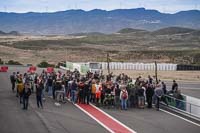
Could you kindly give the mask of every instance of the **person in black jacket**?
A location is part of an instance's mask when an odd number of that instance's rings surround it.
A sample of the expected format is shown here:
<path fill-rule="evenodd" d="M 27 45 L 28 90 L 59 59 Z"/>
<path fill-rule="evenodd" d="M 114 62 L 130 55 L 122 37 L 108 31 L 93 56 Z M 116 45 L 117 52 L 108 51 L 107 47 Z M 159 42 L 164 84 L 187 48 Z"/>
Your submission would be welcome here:
<path fill-rule="evenodd" d="M 44 82 L 42 79 L 39 83 L 38 87 L 36 89 L 36 99 L 38 108 L 40 108 L 40 105 L 42 109 L 43 108 L 42 99 L 42 92 L 44 88 Z"/>
<path fill-rule="evenodd" d="M 84 97 L 83 103 L 85 103 L 85 100 L 87 104 L 89 104 L 90 96 L 90 91 L 91 87 L 90 89 L 91 85 L 91 82 L 87 81 L 86 80 L 83 91 Z"/>
<path fill-rule="evenodd" d="M 142 85 L 142 82 L 140 86 L 139 85 L 138 94 L 138 107 L 140 108 L 144 108 L 145 103 L 144 98 L 145 100 L 144 93 L 145 89 Z"/>
<path fill-rule="evenodd" d="M 15 72 L 12 72 L 14 73 L 10 76 L 10 80 L 12 85 L 12 91 L 14 92 L 15 87 L 16 77 Z"/>
<path fill-rule="evenodd" d="M 171 92 L 174 93 L 176 93 L 178 89 L 178 85 L 176 81 L 174 79 L 173 81 L 172 88 Z"/>
<path fill-rule="evenodd" d="M 120 109 L 120 96 L 121 88 L 120 90 L 119 86 L 117 82 L 115 85 L 115 105 L 117 109 Z"/>
<path fill-rule="evenodd" d="M 53 78 L 51 77 L 50 76 L 47 82 L 48 88 L 48 96 L 52 96 L 53 94 L 52 90 L 53 92 Z"/>
<path fill-rule="evenodd" d="M 146 98 L 148 104 L 148 108 L 152 108 L 152 98 L 154 94 L 154 88 L 152 84 L 148 84 L 146 91 L 146 96 L 147 100 Z"/>
<path fill-rule="evenodd" d="M 25 83 L 25 86 L 23 92 L 23 109 L 26 110 L 28 109 L 29 95 L 30 97 L 31 93 L 30 84 L 29 83 Z"/>
<path fill-rule="evenodd" d="M 162 83 L 162 88 L 165 95 L 167 94 L 166 84 L 163 82 Z"/>

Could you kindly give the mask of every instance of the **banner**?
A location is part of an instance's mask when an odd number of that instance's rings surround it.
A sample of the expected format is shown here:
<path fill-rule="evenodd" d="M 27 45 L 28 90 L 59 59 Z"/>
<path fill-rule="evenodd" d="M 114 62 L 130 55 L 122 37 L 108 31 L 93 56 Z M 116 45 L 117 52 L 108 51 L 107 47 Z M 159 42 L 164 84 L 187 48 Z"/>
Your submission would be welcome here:
<path fill-rule="evenodd" d="M 1 66 L 0 68 L 0 72 L 7 72 L 8 70 L 8 66 Z"/>
<path fill-rule="evenodd" d="M 73 70 L 73 63 L 71 62 L 66 62 L 66 66 L 67 70 Z"/>
<path fill-rule="evenodd" d="M 83 74 L 85 74 L 89 71 L 89 67 L 85 65 L 81 65 L 81 73 Z"/>

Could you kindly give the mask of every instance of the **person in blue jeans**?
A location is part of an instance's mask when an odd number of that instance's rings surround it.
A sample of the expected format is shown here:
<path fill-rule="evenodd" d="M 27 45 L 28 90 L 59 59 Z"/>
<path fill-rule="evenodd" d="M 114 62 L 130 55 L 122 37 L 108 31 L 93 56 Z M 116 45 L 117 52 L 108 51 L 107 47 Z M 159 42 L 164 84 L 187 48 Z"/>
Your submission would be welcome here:
<path fill-rule="evenodd" d="M 122 110 L 127 110 L 127 103 L 128 97 L 128 93 L 126 89 L 126 87 L 123 87 L 120 93 L 121 107 Z"/>
<path fill-rule="evenodd" d="M 52 90 L 53 86 L 52 88 L 53 84 L 53 80 L 52 77 L 49 77 L 49 78 L 47 82 L 48 86 L 48 96 L 52 96 Z"/>
<path fill-rule="evenodd" d="M 71 86 L 71 99 L 72 103 L 76 103 L 76 99 L 77 95 L 76 97 L 77 91 L 77 86 L 78 88 L 76 81 L 74 79 Z"/>
<path fill-rule="evenodd" d="M 23 109 L 26 110 L 28 109 L 29 97 L 31 94 L 30 84 L 28 83 L 26 83 L 23 91 Z"/>

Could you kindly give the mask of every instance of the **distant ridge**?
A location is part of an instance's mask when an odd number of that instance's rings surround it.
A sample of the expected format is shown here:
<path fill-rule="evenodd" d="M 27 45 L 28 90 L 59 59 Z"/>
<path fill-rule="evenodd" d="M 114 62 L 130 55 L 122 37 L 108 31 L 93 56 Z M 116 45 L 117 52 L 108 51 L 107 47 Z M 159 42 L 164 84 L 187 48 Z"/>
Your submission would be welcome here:
<path fill-rule="evenodd" d="M 111 33 L 115 33 L 125 28 L 139 29 L 143 29 L 149 31 L 154 31 L 162 28 L 169 27 L 185 27 L 193 29 L 200 29 L 200 10 L 195 10 L 183 11 L 173 14 L 169 14 L 161 13 L 156 10 L 148 10 L 144 8 L 138 8 L 134 9 L 118 9 L 110 11 L 101 10 L 97 9 L 89 11 L 79 10 L 70 10 L 51 13 L 36 13 L 32 12 L 26 13 L 8 13 L 0 12 L 0 29 L 6 32 L 13 31 L 17 31 L 23 34 L 49 35 L 69 34 L 80 33 L 92 33 L 96 32 L 109 34 Z"/>
<path fill-rule="evenodd" d="M 16 36 L 20 35 L 20 33 L 16 31 L 12 31 L 7 33 L 2 31 L 0 31 L 0 35 L 2 36 L 3 35 L 12 35 Z"/>

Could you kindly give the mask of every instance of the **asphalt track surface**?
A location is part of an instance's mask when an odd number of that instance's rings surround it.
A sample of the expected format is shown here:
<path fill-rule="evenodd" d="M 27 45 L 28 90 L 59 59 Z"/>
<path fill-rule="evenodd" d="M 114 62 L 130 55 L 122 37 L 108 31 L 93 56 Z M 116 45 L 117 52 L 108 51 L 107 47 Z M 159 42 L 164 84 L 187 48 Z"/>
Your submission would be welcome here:
<path fill-rule="evenodd" d="M 103 133 L 109 132 L 105 129 L 95 121 L 89 117 L 72 104 L 73 103 L 68 102 L 64 104 L 59 107 L 55 106 L 54 102 L 51 98 L 47 98 L 44 104 L 44 109 L 38 109 L 36 105 L 36 101 L 35 94 L 31 95 L 30 100 L 29 109 L 26 111 L 21 109 L 19 102 L 19 99 L 15 97 L 15 93 L 11 92 L 11 86 L 9 80 L 9 73 L 0 73 L 0 133 L 86 133 L 90 132 Z"/>
<path fill-rule="evenodd" d="M 18 98 L 15 97 L 15 93 L 12 93 L 9 78 L 10 73 L 13 71 L 18 71 L 22 72 L 28 68 L 14 68 L 10 68 L 9 73 L 0 73 L 0 133 L 104 133 L 109 132 L 95 121 L 80 110 L 70 102 L 63 104 L 59 107 L 55 106 L 54 101 L 50 98 L 46 98 L 44 105 L 44 109 L 38 109 L 36 105 L 36 99 L 34 94 L 31 95 L 29 107 L 27 111 L 22 110 L 20 106 Z M 154 109 L 130 109 L 127 111 L 123 111 L 115 109 L 107 109 L 101 108 L 106 112 L 135 131 L 139 133 L 200 133 L 200 126 L 198 126 L 171 115 L 161 111 L 157 111 Z"/>

